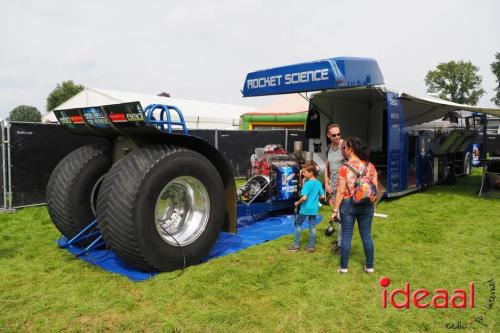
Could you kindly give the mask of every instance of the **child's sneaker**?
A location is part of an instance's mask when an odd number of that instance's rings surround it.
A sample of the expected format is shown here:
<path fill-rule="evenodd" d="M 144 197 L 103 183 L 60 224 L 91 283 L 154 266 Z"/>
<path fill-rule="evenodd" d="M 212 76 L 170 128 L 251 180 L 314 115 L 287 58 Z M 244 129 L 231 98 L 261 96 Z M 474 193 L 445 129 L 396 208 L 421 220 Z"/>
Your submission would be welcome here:
<path fill-rule="evenodd" d="M 373 273 L 374 273 L 374 268 L 366 268 L 365 266 L 365 272 L 370 274 Z"/>
<path fill-rule="evenodd" d="M 307 247 L 306 250 L 307 252 L 312 253 L 316 250 L 315 249 L 314 247 Z"/>
<path fill-rule="evenodd" d="M 299 246 L 297 245 L 292 245 L 288 247 L 288 250 L 294 252 L 298 252 L 299 250 Z"/>
<path fill-rule="evenodd" d="M 340 267 L 336 270 L 340 273 L 343 274 L 348 273 L 348 269 L 346 268 L 340 268 Z"/>

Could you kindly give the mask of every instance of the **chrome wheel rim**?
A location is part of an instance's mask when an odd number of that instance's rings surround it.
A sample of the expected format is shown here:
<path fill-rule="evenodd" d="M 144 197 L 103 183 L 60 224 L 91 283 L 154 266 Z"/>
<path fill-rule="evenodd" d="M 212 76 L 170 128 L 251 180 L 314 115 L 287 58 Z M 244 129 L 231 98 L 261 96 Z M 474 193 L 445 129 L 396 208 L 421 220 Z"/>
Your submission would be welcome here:
<path fill-rule="evenodd" d="M 196 178 L 189 176 L 181 176 L 170 181 L 162 190 L 156 201 L 155 210 L 155 223 L 158 233 L 165 242 L 173 246 L 185 246 L 194 242 L 205 230 L 210 214 L 210 202 L 208 192 L 205 186 Z"/>

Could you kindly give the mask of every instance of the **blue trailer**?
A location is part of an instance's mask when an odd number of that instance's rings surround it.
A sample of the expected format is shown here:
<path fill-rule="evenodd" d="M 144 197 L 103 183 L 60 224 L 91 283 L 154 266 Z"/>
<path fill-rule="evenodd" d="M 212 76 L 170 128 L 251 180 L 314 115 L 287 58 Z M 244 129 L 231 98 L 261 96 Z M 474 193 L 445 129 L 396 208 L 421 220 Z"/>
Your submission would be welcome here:
<path fill-rule="evenodd" d="M 343 137 L 357 136 L 369 145 L 371 160 L 376 165 L 385 198 L 403 195 L 444 181 L 452 180 L 457 176 L 469 174 L 473 165 L 478 165 L 482 149 L 480 133 L 474 124 L 484 121 L 486 114 L 500 115 L 500 108 L 484 108 L 462 105 L 429 96 L 422 96 L 390 89 L 385 86 L 383 76 L 375 59 L 342 57 L 273 68 L 252 72 L 247 75 L 242 92 L 245 97 L 295 93 L 301 93 L 309 102 L 309 111 L 306 126 L 306 136 L 309 140 L 309 150 L 314 152 L 314 160 L 323 166 L 325 161 L 326 135 L 325 130 L 327 123 L 334 122 L 340 124 Z M 456 111 L 466 111 L 475 112 L 472 123 L 462 128 L 447 127 L 435 128 L 437 122 L 448 115 L 452 115 Z"/>

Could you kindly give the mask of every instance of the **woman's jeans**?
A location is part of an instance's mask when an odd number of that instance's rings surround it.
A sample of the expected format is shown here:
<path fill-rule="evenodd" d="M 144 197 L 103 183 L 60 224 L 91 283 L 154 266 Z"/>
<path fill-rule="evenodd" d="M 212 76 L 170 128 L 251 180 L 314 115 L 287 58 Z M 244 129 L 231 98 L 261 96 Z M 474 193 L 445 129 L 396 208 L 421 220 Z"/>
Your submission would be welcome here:
<path fill-rule="evenodd" d="M 340 268 L 347 268 L 348 264 L 355 220 L 358 220 L 358 226 L 363 245 L 366 261 L 366 268 L 373 268 L 374 254 L 374 246 L 371 234 L 371 228 L 374 211 L 374 204 L 364 205 L 357 205 L 353 204 L 352 199 L 344 199 L 340 207 L 340 220 L 342 227 L 342 241 L 340 250 L 341 260 Z"/>
<path fill-rule="evenodd" d="M 310 233 L 309 242 L 309 248 L 315 248 L 316 231 L 315 227 L 316 217 L 315 215 L 307 215 L 297 214 L 294 222 L 295 226 L 295 233 L 294 246 L 299 246 L 300 242 L 301 232 L 301 226 L 304 221 L 305 221 L 307 217 L 309 220 L 309 229 Z"/>

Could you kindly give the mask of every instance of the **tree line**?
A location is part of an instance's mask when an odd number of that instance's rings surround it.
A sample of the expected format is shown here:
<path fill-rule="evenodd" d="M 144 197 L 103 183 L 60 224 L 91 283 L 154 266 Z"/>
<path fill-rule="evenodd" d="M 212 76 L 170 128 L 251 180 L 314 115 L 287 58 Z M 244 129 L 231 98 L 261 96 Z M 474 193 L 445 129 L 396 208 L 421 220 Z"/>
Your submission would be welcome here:
<path fill-rule="evenodd" d="M 436 94 L 439 98 L 462 104 L 476 105 L 480 98 L 486 93 L 482 86 L 482 78 L 478 73 L 480 68 L 474 65 L 469 61 L 465 61 L 461 60 L 457 61 L 452 60 L 447 62 L 439 63 L 434 70 L 429 70 L 425 77 L 425 83 L 427 87 L 427 93 Z M 56 88 L 51 92 L 47 98 L 47 104 L 46 109 L 48 113 L 84 89 L 84 86 L 77 84 L 70 80 L 57 84 Z M 17 121 L 40 122 L 42 116 L 39 110 L 35 106 L 19 105 L 9 112 L 9 121 Z M 494 90 L 495 94 L 491 100 L 495 105 L 500 106 L 500 52 L 496 53 L 494 62 L 489 66 L 496 79 L 497 85 Z"/>
<path fill-rule="evenodd" d="M 67 81 L 64 81 L 56 86 L 56 87 L 48 96 L 46 100 L 47 104 L 46 108 L 48 113 L 72 97 L 77 94 L 84 89 L 83 85 L 76 84 L 71 80 Z M 42 122 L 41 121 L 42 116 L 40 112 L 37 108 L 33 106 L 23 105 L 19 105 L 10 111 L 8 120 L 13 121 Z"/>

